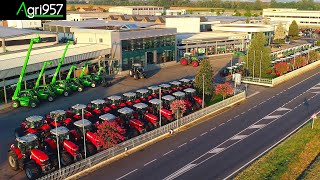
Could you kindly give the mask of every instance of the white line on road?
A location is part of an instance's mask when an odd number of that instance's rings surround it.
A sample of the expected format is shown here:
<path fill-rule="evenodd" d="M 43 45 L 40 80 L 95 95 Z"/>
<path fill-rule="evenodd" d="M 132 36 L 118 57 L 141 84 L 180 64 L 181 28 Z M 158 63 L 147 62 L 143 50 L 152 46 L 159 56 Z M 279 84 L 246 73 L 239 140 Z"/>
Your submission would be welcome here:
<path fill-rule="evenodd" d="M 239 117 L 239 115 L 238 115 L 233 118 L 235 118 Z"/>
<path fill-rule="evenodd" d="M 190 142 L 196 139 L 196 137 L 192 139 L 191 138 Z"/>
<path fill-rule="evenodd" d="M 134 172 L 138 170 L 139 169 L 137 169 L 130 171 L 130 172 L 116 179 L 117 180 L 119 180 Z"/>
<path fill-rule="evenodd" d="M 215 127 L 214 127 L 209 130 L 212 131 L 217 128 Z"/>
<path fill-rule="evenodd" d="M 165 156 L 174 151 L 172 150 L 171 150 L 166 153 L 162 155 Z"/>
<path fill-rule="evenodd" d="M 187 144 L 188 143 L 184 143 L 180 145 L 177 147 L 179 148 Z"/>
<path fill-rule="evenodd" d="M 256 92 L 248 96 L 247 95 L 247 99 L 256 95 L 260 93 L 259 91 Z"/>
<path fill-rule="evenodd" d="M 229 119 L 229 120 L 226 121 L 228 122 L 232 120 L 233 119 Z"/>
<path fill-rule="evenodd" d="M 245 112 L 242 112 L 241 115 L 245 114 Z"/>
<path fill-rule="evenodd" d="M 225 124 L 226 123 L 223 123 L 218 126 L 221 126 Z"/>
<path fill-rule="evenodd" d="M 206 132 L 203 133 L 199 136 L 202 136 L 208 133 Z"/>
<path fill-rule="evenodd" d="M 147 163 L 143 165 L 146 166 L 151 163 L 157 160 L 158 159 L 154 159 L 150 161 Z"/>

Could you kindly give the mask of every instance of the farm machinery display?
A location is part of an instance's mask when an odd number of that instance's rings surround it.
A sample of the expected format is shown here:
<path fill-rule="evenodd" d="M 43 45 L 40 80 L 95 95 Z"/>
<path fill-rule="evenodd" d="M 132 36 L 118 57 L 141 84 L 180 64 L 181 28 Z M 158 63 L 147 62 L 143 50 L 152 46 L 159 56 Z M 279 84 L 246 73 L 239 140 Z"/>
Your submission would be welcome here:
<path fill-rule="evenodd" d="M 146 78 L 146 73 L 145 73 L 142 65 L 137 63 L 135 64 L 133 64 L 131 69 L 129 71 L 129 76 L 134 78 L 135 80 L 139 79 L 143 79 Z"/>
<path fill-rule="evenodd" d="M 188 89 L 184 89 L 184 91 L 186 94 L 186 98 L 191 102 L 193 106 L 193 110 L 195 110 L 200 109 L 200 108 L 202 105 L 202 99 L 198 96 L 196 94 L 196 90 L 192 88 L 186 88 Z"/>
<path fill-rule="evenodd" d="M 77 105 L 73 105 L 70 109 L 66 111 L 67 117 L 68 117 L 75 121 L 78 120 L 85 118 L 86 119 L 93 120 L 93 114 L 90 112 L 86 110 L 87 106 L 83 104 L 75 104 Z"/>
<path fill-rule="evenodd" d="M 61 126 L 65 126 L 69 128 L 73 125 L 72 124 L 73 120 L 72 119 L 67 117 L 67 112 L 64 110 L 55 110 L 53 111 L 52 111 L 48 114 L 45 117 L 45 122 L 51 126 L 53 128 Z"/>
<path fill-rule="evenodd" d="M 46 100 L 50 102 L 51 102 L 55 99 L 56 95 L 53 88 L 49 85 L 50 86 L 44 85 L 40 85 L 41 78 L 43 77 L 44 72 L 47 65 L 51 65 L 53 63 L 50 61 L 48 62 L 44 62 L 44 63 L 40 72 L 37 79 L 36 83 L 34 87 L 34 91 L 35 91 L 37 95 L 40 100 Z"/>
<path fill-rule="evenodd" d="M 89 64 L 90 63 L 85 63 L 83 67 L 79 77 L 78 79 L 81 84 L 85 87 L 88 87 L 95 88 L 97 84 L 97 82 L 95 82 L 91 75 L 85 75 L 85 71 L 87 67 Z"/>
<path fill-rule="evenodd" d="M 151 113 L 157 116 L 158 118 L 159 116 L 159 111 L 160 111 L 162 118 L 162 120 L 163 124 L 168 123 L 174 120 L 173 113 L 169 110 L 165 108 L 162 107 L 160 110 L 160 105 L 163 106 L 160 100 L 155 98 L 155 99 L 150 100 L 149 102 L 151 105 L 152 106 L 148 109 L 150 109 L 150 113 Z"/>
<path fill-rule="evenodd" d="M 147 131 L 152 130 L 155 128 L 157 128 L 159 126 L 158 117 L 154 115 L 149 112 L 148 111 L 148 105 L 144 103 L 136 103 L 138 104 L 134 104 L 133 107 L 135 111 L 134 114 L 136 119 L 138 119 L 142 121 L 144 121 L 144 123 L 146 126 Z"/>
<path fill-rule="evenodd" d="M 103 114 L 107 113 L 111 111 L 111 108 L 107 107 L 106 105 L 106 101 L 102 99 L 97 99 L 92 101 L 87 105 L 86 110 L 90 111 L 95 117 L 97 117 Z"/>
<path fill-rule="evenodd" d="M 136 91 L 137 95 L 137 98 L 142 102 L 147 102 L 153 98 L 150 94 L 148 89 L 140 89 Z"/>
<path fill-rule="evenodd" d="M 35 116 L 30 116 L 28 117 L 22 122 L 20 127 L 16 128 L 14 133 L 15 135 L 15 137 L 21 137 L 27 134 L 35 134 L 39 136 L 43 136 L 49 132 L 51 128 L 49 124 L 44 123 L 44 118 L 41 116 L 33 115 Z"/>
<path fill-rule="evenodd" d="M 101 123 L 106 122 L 111 123 L 116 125 L 118 132 L 122 137 L 121 139 L 126 139 L 127 135 L 127 131 L 125 127 L 125 125 L 121 120 L 119 117 L 117 117 L 114 115 L 110 113 L 109 113 L 99 116 L 99 120 L 96 122 L 95 126 L 97 126 Z"/>
<path fill-rule="evenodd" d="M 169 84 L 160 84 L 159 87 L 161 87 L 161 90 L 163 94 L 167 95 L 172 93 L 174 91 L 171 89 L 171 85 Z"/>
<path fill-rule="evenodd" d="M 175 92 L 171 94 L 178 100 L 182 100 L 183 101 L 185 106 L 186 106 L 186 112 L 187 114 L 193 111 L 193 106 L 191 102 L 186 98 L 186 93 L 179 91 Z"/>
<path fill-rule="evenodd" d="M 198 67 L 202 60 L 207 59 L 207 57 L 202 55 L 192 55 L 192 53 L 184 53 L 184 56 L 180 59 L 180 63 L 183 65 L 193 64 L 191 65 L 194 67 Z"/>
<path fill-rule="evenodd" d="M 120 108 L 122 108 L 126 106 L 126 104 L 122 102 L 122 97 L 120 96 L 115 95 L 107 97 L 107 105 L 112 109 L 114 113 L 117 113 L 117 109 Z"/>
<path fill-rule="evenodd" d="M 138 103 L 140 103 L 140 99 L 137 99 L 136 97 L 136 93 L 132 92 L 126 92 L 128 93 L 124 93 L 123 96 L 123 100 L 127 105 L 128 106 L 133 106 L 133 104 Z"/>
<path fill-rule="evenodd" d="M 176 92 L 174 91 L 181 91 L 183 89 L 182 84 L 181 82 L 177 81 L 173 81 L 168 84 L 172 85 L 172 89 L 171 87 L 172 91 Z"/>
<path fill-rule="evenodd" d="M 133 112 L 134 112 L 131 108 L 125 107 L 118 110 L 120 121 L 123 124 L 129 129 L 128 127 L 129 125 L 132 129 L 132 136 L 134 137 L 140 134 L 142 134 L 146 132 L 146 130 L 143 123 L 138 119 L 137 119 L 133 116 Z"/>
<path fill-rule="evenodd" d="M 159 94 L 160 87 L 158 86 L 150 86 L 146 89 L 148 89 L 150 94 L 153 98 L 157 98 Z"/>

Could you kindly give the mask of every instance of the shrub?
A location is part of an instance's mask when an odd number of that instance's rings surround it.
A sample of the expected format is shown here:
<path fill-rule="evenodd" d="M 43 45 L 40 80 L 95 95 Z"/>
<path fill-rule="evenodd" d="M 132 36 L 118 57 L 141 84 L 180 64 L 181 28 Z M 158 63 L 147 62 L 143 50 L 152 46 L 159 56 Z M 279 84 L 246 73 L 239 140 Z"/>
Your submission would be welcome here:
<path fill-rule="evenodd" d="M 119 134 L 120 130 L 120 128 L 116 122 L 111 123 L 107 121 L 102 122 L 104 123 L 99 124 L 97 128 L 97 132 L 94 134 L 97 136 L 98 140 L 98 145 L 105 149 L 115 146 L 115 145 L 124 140 L 124 138 L 123 136 Z"/>
<path fill-rule="evenodd" d="M 177 114 L 179 114 L 179 116 L 182 116 L 183 114 L 186 110 L 186 106 L 183 100 L 174 100 L 170 105 L 170 107 L 171 111 L 177 115 L 178 116 Z"/>
<path fill-rule="evenodd" d="M 223 84 L 219 84 L 216 86 L 215 93 L 217 95 L 221 95 L 223 98 L 224 99 L 229 96 L 232 96 L 234 92 L 234 90 L 230 83 L 225 83 Z"/>
<path fill-rule="evenodd" d="M 280 75 L 282 75 L 288 72 L 289 70 L 289 64 L 286 62 L 280 62 L 276 64 L 275 65 L 276 74 L 277 73 Z"/>
<path fill-rule="evenodd" d="M 307 61 L 306 57 L 302 56 L 299 56 L 295 58 L 294 62 L 294 66 L 295 68 L 299 68 L 304 66 L 307 65 Z"/>

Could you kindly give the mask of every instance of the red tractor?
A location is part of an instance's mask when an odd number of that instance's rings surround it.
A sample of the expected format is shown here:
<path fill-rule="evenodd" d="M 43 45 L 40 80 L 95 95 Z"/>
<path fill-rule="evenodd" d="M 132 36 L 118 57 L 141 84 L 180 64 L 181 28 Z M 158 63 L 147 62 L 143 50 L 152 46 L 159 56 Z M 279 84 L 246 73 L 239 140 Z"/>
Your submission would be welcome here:
<path fill-rule="evenodd" d="M 193 109 L 196 110 L 201 108 L 202 104 L 202 98 L 200 98 L 200 97 L 196 95 L 196 90 L 192 88 L 186 88 L 188 89 L 184 89 L 184 91 L 186 94 L 187 99 L 191 102 L 192 102 L 193 106 Z"/>
<path fill-rule="evenodd" d="M 123 99 L 125 103 L 129 106 L 133 106 L 133 104 L 142 102 L 139 100 L 141 99 L 136 99 L 136 93 L 132 92 L 128 92 L 123 94 Z"/>
<path fill-rule="evenodd" d="M 160 88 L 157 86 L 152 86 L 148 87 L 148 89 L 150 94 L 153 98 L 157 98 L 158 97 Z"/>
<path fill-rule="evenodd" d="M 87 106 L 83 104 L 77 104 L 73 106 L 67 110 L 67 117 L 69 117 L 73 119 L 74 121 L 79 120 L 83 119 L 82 118 L 82 112 L 83 114 L 83 118 L 91 120 L 94 118 L 92 113 L 86 110 Z"/>
<path fill-rule="evenodd" d="M 107 104 L 111 109 L 112 110 L 116 113 L 119 108 L 127 107 L 126 106 L 126 104 L 121 102 L 122 100 L 121 96 L 114 95 L 112 96 L 107 97 Z"/>
<path fill-rule="evenodd" d="M 86 110 L 90 111 L 95 117 L 97 117 L 103 114 L 107 113 L 111 111 L 111 108 L 107 107 L 106 105 L 106 101 L 102 99 L 97 99 L 92 101 L 87 105 Z"/>
<path fill-rule="evenodd" d="M 69 129 L 63 126 L 60 126 L 50 130 L 51 135 L 47 138 L 46 138 L 44 143 L 49 151 L 50 152 L 54 153 L 58 153 L 57 148 L 57 139 L 58 137 L 60 155 L 61 159 L 61 163 L 63 166 L 67 166 L 73 163 L 82 159 L 82 155 L 80 152 L 80 148 L 75 143 L 71 141 L 70 137 L 70 133 Z"/>
<path fill-rule="evenodd" d="M 31 117 L 27 117 L 21 124 L 21 126 L 15 129 L 15 137 L 20 137 L 30 133 L 35 134 L 36 134 L 39 136 L 43 136 L 46 134 L 48 134 L 51 128 L 49 125 L 44 123 L 44 120 L 42 116 L 29 116 Z"/>
<path fill-rule="evenodd" d="M 95 125 L 96 127 L 101 123 L 107 121 L 110 123 L 114 123 L 118 126 L 117 129 L 119 130 L 119 134 L 120 134 L 124 137 L 121 139 L 125 140 L 127 135 L 126 130 L 123 123 L 119 117 L 117 117 L 110 113 L 106 113 L 108 114 L 101 115 Z"/>
<path fill-rule="evenodd" d="M 175 97 L 171 95 L 166 95 L 161 98 L 164 100 L 162 104 L 162 108 L 163 107 L 167 109 L 170 109 L 170 105 L 175 99 Z"/>
<path fill-rule="evenodd" d="M 171 95 L 176 96 L 174 97 L 178 100 L 182 100 L 184 103 L 186 107 L 186 113 L 188 114 L 192 112 L 193 110 L 193 106 L 191 102 L 186 98 L 186 93 L 179 91 L 175 92 Z"/>
<path fill-rule="evenodd" d="M 146 102 L 152 99 L 153 97 L 153 95 L 152 97 L 147 89 L 140 89 L 136 91 L 137 95 L 137 98 L 139 98 L 141 102 Z"/>
<path fill-rule="evenodd" d="M 135 112 L 133 113 L 136 119 L 139 119 L 143 121 L 146 125 L 147 132 L 148 131 L 153 130 L 153 129 L 158 127 L 159 126 L 158 117 L 154 115 L 149 112 L 148 111 L 148 105 L 144 103 L 136 103 L 138 104 L 134 104 L 133 106 L 135 110 Z"/>
<path fill-rule="evenodd" d="M 71 128 L 73 120 L 71 118 L 67 118 L 66 115 L 66 111 L 62 110 L 56 110 L 52 111 L 48 114 L 45 116 L 45 120 L 48 125 L 49 123 L 51 127 L 54 128 L 57 126 L 65 126 Z"/>
<path fill-rule="evenodd" d="M 133 128 L 132 131 L 131 137 L 133 137 L 137 136 L 146 132 L 146 130 L 143 123 L 139 120 L 134 117 L 133 114 L 133 110 L 131 108 L 125 107 L 118 110 L 118 111 L 121 123 L 123 123 L 126 128 L 127 126 L 127 129 L 130 129 L 129 126 Z"/>
<path fill-rule="evenodd" d="M 183 88 L 188 88 L 192 87 L 192 84 L 190 79 L 180 79 L 182 80 L 178 80 L 182 83 Z"/>
<path fill-rule="evenodd" d="M 45 174 L 50 172 L 54 170 L 58 166 L 58 162 L 57 157 L 53 154 L 48 155 L 44 151 L 40 150 L 39 144 L 39 140 L 37 136 L 33 134 L 28 134 L 21 137 L 16 137 L 16 143 L 17 141 L 16 147 L 13 143 L 10 147 L 10 149 L 8 152 L 8 161 L 9 165 L 12 169 L 16 171 L 20 169 L 24 169 L 28 179 L 35 179 L 40 178 L 41 174 Z"/>
<path fill-rule="evenodd" d="M 161 111 L 162 120 L 163 124 L 170 122 L 174 120 L 173 114 L 170 110 L 163 108 L 162 107 L 160 113 Z M 160 104 L 161 103 L 159 99 L 153 99 L 148 102 L 151 104 L 150 112 L 155 115 L 158 116 L 159 116 L 159 112 Z"/>
<path fill-rule="evenodd" d="M 174 91 L 171 89 L 171 85 L 169 84 L 162 84 L 158 86 L 161 87 L 161 92 L 162 90 L 163 94 L 166 94 L 167 95 L 172 93 Z"/>
<path fill-rule="evenodd" d="M 183 90 L 182 83 L 178 81 L 171 81 L 173 82 L 168 83 L 172 85 L 172 89 L 171 87 L 172 91 L 179 91 Z"/>

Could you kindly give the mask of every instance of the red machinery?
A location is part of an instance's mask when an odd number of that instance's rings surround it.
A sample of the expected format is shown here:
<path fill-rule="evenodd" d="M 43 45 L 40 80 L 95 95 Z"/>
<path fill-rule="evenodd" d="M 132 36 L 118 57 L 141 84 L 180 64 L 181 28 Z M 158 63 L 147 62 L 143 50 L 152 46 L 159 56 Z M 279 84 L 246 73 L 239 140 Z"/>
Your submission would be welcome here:
<path fill-rule="evenodd" d="M 67 118 L 67 114 L 66 111 L 62 110 L 56 110 L 52 111 L 48 114 L 44 117 L 46 117 L 45 120 L 47 124 L 51 124 L 49 125 L 53 128 L 57 126 L 63 126 L 70 127 L 72 124 L 73 120 L 71 118 Z"/>
<path fill-rule="evenodd" d="M 15 135 L 16 137 L 20 137 L 30 133 L 40 135 L 38 136 L 43 136 L 50 131 L 51 127 L 47 124 L 44 123 L 44 120 L 42 116 L 29 116 L 31 117 L 27 117 L 21 124 L 21 126 L 15 129 Z"/>
<path fill-rule="evenodd" d="M 147 89 L 140 89 L 136 91 L 137 95 L 137 99 L 138 98 L 141 100 L 139 101 L 146 102 L 152 99 L 153 97 L 153 95 L 152 97 Z"/>
<path fill-rule="evenodd" d="M 131 106 L 136 103 L 140 103 L 141 102 L 139 98 L 138 100 L 136 97 L 137 96 L 136 93 L 132 92 L 128 92 L 123 94 L 123 99 L 125 103 L 129 106 Z"/>
<path fill-rule="evenodd" d="M 154 115 L 149 112 L 148 111 L 148 105 L 144 103 L 136 103 L 138 104 L 134 104 L 133 107 L 135 110 L 134 115 L 136 119 L 139 119 L 145 122 L 147 129 L 147 130 L 151 130 L 158 127 L 159 123 L 158 121 L 158 117 Z"/>
<path fill-rule="evenodd" d="M 188 89 L 184 89 L 184 91 L 186 94 L 187 99 L 191 102 L 192 102 L 193 106 L 194 111 L 195 110 L 200 109 L 200 108 L 202 105 L 202 98 L 200 98 L 200 97 L 196 95 L 196 90 L 192 88 L 186 88 Z"/>
<path fill-rule="evenodd" d="M 82 119 L 82 112 L 83 114 L 83 118 L 87 119 L 92 120 L 93 116 L 92 112 L 86 111 L 87 106 L 83 104 L 77 104 L 73 106 L 68 110 L 67 111 L 67 117 L 69 117 L 73 119 L 74 121 Z"/>
<path fill-rule="evenodd" d="M 109 112 L 111 111 L 111 108 L 110 108 L 106 106 L 106 101 L 102 99 L 97 99 L 92 101 L 87 105 L 86 110 L 90 111 L 95 117 L 96 115 L 96 117 Z"/>
<path fill-rule="evenodd" d="M 129 126 L 128 125 L 133 128 L 133 136 L 137 136 L 138 134 L 142 134 L 146 132 L 146 130 L 143 123 L 139 120 L 134 117 L 133 114 L 133 110 L 131 108 L 125 107 L 118 110 L 120 120 L 125 126 Z"/>
<path fill-rule="evenodd" d="M 160 113 L 161 111 L 162 120 L 163 124 L 170 122 L 174 120 L 173 114 L 170 110 L 163 108 L 162 107 Z M 153 99 L 148 102 L 151 104 L 150 112 L 155 115 L 158 116 L 159 116 L 159 112 L 161 101 L 158 99 Z"/>

